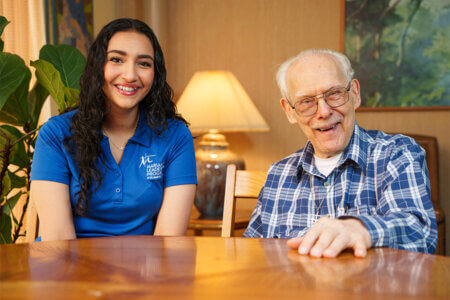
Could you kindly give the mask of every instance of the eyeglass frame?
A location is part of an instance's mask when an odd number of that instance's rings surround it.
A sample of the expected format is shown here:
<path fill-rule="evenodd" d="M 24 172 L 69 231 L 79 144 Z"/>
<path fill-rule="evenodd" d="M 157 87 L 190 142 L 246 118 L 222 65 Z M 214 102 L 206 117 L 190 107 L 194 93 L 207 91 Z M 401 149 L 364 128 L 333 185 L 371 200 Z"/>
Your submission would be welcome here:
<path fill-rule="evenodd" d="M 292 109 L 294 109 L 295 113 L 301 117 L 304 117 L 311 116 L 317 113 L 318 109 L 319 98 L 322 98 L 325 102 L 330 108 L 336 108 L 342 106 L 348 102 L 350 98 L 348 95 L 348 93 L 350 90 L 352 86 L 352 81 L 351 79 L 348 83 L 347 87 L 339 87 L 345 89 L 344 93 L 345 93 L 344 97 L 347 96 L 347 99 L 342 103 L 336 106 L 334 106 L 330 105 L 325 97 L 325 94 L 338 88 L 334 87 L 333 87 L 322 93 L 320 93 L 314 96 L 307 96 L 301 100 L 298 101 L 292 105 L 290 101 L 289 100 L 287 101 L 289 105 Z M 316 106 L 315 105 L 316 108 L 314 112 L 310 114 L 301 114 L 295 109 L 295 105 L 296 105 L 306 99 L 312 99 L 310 98 L 314 99 Z"/>

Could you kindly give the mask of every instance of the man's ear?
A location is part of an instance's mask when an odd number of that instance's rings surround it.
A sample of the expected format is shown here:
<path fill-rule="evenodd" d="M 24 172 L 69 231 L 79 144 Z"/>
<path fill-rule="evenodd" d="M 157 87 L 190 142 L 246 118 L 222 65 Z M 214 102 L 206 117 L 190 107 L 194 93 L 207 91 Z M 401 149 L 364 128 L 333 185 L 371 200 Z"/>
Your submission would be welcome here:
<path fill-rule="evenodd" d="M 354 108 L 355 110 L 359 107 L 361 103 L 360 90 L 360 85 L 358 80 L 357 79 L 353 79 L 351 83 L 352 85 L 352 87 L 350 91 L 349 92 L 351 95 L 353 99 Z"/>
<path fill-rule="evenodd" d="M 296 113 L 294 109 L 293 109 L 287 99 L 281 98 L 280 103 L 282 108 L 285 113 L 288 120 L 291 124 L 296 124 L 297 122 L 297 120 L 295 116 Z"/>

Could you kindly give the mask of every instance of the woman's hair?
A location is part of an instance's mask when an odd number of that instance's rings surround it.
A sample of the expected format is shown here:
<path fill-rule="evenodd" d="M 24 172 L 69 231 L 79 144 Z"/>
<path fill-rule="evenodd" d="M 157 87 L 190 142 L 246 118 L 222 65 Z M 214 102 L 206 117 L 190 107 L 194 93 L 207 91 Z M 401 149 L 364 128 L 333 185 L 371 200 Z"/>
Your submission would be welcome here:
<path fill-rule="evenodd" d="M 102 174 L 95 164 L 101 161 L 106 170 L 105 157 L 101 147 L 102 134 L 100 132 L 104 118 L 107 113 L 106 103 L 107 99 L 103 91 L 104 79 L 104 67 L 107 57 L 107 49 L 110 40 L 115 33 L 130 31 L 144 34 L 149 38 L 154 50 L 154 78 L 150 92 L 139 102 L 139 109 L 145 112 L 148 125 L 160 135 L 167 127 L 169 119 L 177 119 L 188 124 L 177 112 L 173 100 L 173 91 L 166 81 L 166 71 L 163 53 L 156 37 L 152 30 L 143 22 L 135 19 L 123 18 L 112 21 L 102 29 L 89 49 L 86 66 L 80 80 L 81 89 L 79 99 L 78 110 L 72 118 L 70 130 L 72 135 L 65 140 L 66 147 L 78 162 L 80 190 L 76 195 L 78 199 L 75 208 L 76 215 L 86 215 L 92 194 L 93 188 L 98 189 L 102 181 Z"/>

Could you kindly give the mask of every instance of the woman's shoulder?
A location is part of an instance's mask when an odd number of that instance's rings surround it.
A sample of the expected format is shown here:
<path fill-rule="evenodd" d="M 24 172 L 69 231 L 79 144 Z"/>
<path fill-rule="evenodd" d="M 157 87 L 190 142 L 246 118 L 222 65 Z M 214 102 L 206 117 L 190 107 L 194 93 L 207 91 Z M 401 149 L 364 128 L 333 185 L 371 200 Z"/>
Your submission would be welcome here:
<path fill-rule="evenodd" d="M 73 116 L 76 112 L 76 110 L 75 110 L 55 116 L 51 117 L 48 121 L 43 124 L 40 130 L 40 134 L 52 134 L 61 137 L 65 137 L 69 135 L 70 133 L 71 120 Z"/>
<path fill-rule="evenodd" d="M 188 128 L 186 124 L 182 121 L 178 119 L 171 118 L 167 120 L 167 128 L 173 130 L 184 130 Z"/>
<path fill-rule="evenodd" d="M 176 119 L 169 119 L 167 123 L 167 127 L 165 131 L 167 131 L 167 133 L 163 133 L 163 135 L 179 135 L 184 136 L 189 135 L 187 136 L 192 136 L 192 135 L 188 127 L 183 121 Z"/>

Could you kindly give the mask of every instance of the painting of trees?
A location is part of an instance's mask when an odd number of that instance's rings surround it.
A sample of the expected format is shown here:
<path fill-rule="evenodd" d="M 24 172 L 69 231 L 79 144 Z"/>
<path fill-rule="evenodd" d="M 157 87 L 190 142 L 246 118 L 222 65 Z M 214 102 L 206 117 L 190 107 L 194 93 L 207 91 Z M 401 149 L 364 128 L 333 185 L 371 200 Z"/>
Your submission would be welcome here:
<path fill-rule="evenodd" d="M 345 39 L 345 52 L 350 59 L 355 70 L 355 76 L 361 83 L 362 106 L 369 107 L 407 107 L 446 106 L 450 105 L 450 2 L 446 0 L 346 0 Z"/>

